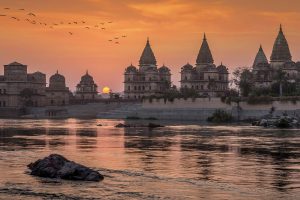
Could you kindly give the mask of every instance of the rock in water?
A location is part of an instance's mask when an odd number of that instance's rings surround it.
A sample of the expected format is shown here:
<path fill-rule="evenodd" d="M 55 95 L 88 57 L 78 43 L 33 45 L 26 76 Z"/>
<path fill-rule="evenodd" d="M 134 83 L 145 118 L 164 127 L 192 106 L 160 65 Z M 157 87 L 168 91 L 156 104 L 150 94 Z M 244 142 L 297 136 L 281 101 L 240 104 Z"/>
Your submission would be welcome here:
<path fill-rule="evenodd" d="M 42 177 L 53 178 L 58 178 L 70 180 L 93 181 L 100 181 L 104 179 L 104 177 L 98 172 L 82 165 L 76 163 L 68 160 L 62 156 L 57 154 L 52 154 L 49 156 L 38 160 L 33 163 L 29 164 L 28 167 L 31 171 L 31 175 Z"/>

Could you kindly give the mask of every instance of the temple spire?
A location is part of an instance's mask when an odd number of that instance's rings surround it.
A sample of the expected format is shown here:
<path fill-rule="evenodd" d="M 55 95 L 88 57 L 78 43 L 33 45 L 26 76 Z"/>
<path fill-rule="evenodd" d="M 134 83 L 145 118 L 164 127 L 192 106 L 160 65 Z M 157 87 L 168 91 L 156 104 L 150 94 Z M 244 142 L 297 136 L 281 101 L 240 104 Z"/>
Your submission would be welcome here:
<path fill-rule="evenodd" d="M 150 42 L 148 37 L 147 40 L 146 45 L 145 47 L 140 58 L 139 64 L 142 65 L 155 65 L 157 64 L 156 59 L 152 50 L 151 47 Z"/>
<path fill-rule="evenodd" d="M 258 52 L 255 58 L 253 66 L 255 67 L 256 66 L 259 64 L 268 64 L 268 61 L 266 56 L 262 47 L 262 45 L 260 45 Z"/>
<path fill-rule="evenodd" d="M 209 46 L 207 42 L 206 34 L 204 32 L 203 41 L 201 47 L 199 51 L 199 53 L 197 57 L 196 63 L 197 65 L 200 64 L 213 64 L 214 62 Z"/>
<path fill-rule="evenodd" d="M 283 32 L 282 25 L 280 25 L 279 32 L 275 41 L 274 44 L 271 57 L 271 62 L 282 62 L 291 61 L 292 57 L 290 51 L 288 43 Z"/>

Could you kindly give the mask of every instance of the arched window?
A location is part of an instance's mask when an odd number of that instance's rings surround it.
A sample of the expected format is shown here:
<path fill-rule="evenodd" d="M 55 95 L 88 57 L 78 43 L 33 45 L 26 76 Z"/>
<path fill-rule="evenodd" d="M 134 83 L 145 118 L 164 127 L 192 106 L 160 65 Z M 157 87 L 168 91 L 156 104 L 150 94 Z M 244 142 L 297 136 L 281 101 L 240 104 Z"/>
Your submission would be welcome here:
<path fill-rule="evenodd" d="M 130 91 L 130 86 L 128 86 L 128 91 Z"/>
<path fill-rule="evenodd" d="M 55 104 L 54 103 L 54 100 L 51 100 L 51 105 Z"/>

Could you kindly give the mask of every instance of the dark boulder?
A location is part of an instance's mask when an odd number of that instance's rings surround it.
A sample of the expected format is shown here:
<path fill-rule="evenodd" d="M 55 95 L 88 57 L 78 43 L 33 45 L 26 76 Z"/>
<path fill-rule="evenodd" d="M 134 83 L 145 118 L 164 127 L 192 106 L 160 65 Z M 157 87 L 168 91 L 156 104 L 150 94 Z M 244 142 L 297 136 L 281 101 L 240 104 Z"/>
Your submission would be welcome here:
<path fill-rule="evenodd" d="M 57 154 L 51 154 L 51 155 L 42 159 L 40 159 L 28 165 L 28 167 L 31 171 L 31 175 L 42 177 L 53 178 L 58 178 L 70 180 L 91 181 L 100 181 L 104 179 L 104 177 L 98 172 L 82 165 L 76 163 L 68 160 L 62 156 Z"/>

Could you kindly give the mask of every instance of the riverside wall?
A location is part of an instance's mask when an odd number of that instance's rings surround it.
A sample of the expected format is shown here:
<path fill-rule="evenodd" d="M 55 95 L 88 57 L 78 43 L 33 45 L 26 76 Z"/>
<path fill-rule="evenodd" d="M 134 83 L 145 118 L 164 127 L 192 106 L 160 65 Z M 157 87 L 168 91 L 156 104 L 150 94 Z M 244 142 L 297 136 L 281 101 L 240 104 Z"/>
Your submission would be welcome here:
<path fill-rule="evenodd" d="M 28 110 L 28 115 L 22 117 L 33 118 L 91 118 L 114 119 L 124 119 L 128 117 L 151 118 L 156 118 L 160 120 L 170 120 L 193 121 L 203 121 L 213 114 L 216 109 L 222 109 L 229 113 L 234 117 L 241 120 L 252 119 L 259 119 L 270 113 L 271 109 L 274 109 L 274 115 L 281 115 L 284 113 L 300 116 L 300 101 L 296 102 L 284 101 L 276 101 L 266 104 L 259 104 L 253 105 L 246 102 L 241 102 L 238 104 L 233 102 L 229 104 L 222 102 L 220 98 L 198 98 L 194 99 L 175 99 L 172 101 L 166 101 L 163 99 L 144 100 L 144 102 L 131 102 L 93 103 L 82 105 L 72 105 L 61 107 L 32 108 Z"/>
<path fill-rule="evenodd" d="M 140 116 L 152 115 L 152 118 L 156 116 L 160 119 L 193 120 L 206 120 L 210 116 L 211 116 L 216 109 L 221 109 L 226 111 L 231 114 L 237 119 L 243 120 L 250 119 L 257 119 L 262 117 L 270 113 L 271 109 L 274 109 L 274 115 L 282 115 L 283 113 L 287 113 L 290 115 L 296 115 L 300 116 L 300 101 L 296 102 L 286 101 L 274 101 L 270 103 L 254 104 L 250 104 L 246 102 L 240 102 L 239 104 L 232 102 L 229 104 L 222 102 L 220 98 L 198 98 L 194 99 L 175 99 L 172 101 L 166 101 L 163 99 L 159 99 L 145 100 L 142 105 L 143 110 L 140 114 Z"/>

